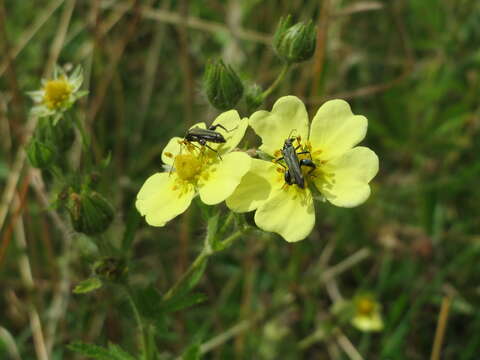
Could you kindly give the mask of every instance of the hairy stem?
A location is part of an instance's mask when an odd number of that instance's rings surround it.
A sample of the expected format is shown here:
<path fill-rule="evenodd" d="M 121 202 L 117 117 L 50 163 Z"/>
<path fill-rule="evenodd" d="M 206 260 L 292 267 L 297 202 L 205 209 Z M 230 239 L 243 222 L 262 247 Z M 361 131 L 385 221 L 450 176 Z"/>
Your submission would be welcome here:
<path fill-rule="evenodd" d="M 262 102 L 276 89 L 283 80 L 291 66 L 290 64 L 286 63 L 285 63 L 281 71 L 276 79 L 271 85 L 271 86 L 264 91 L 261 95 Z"/>

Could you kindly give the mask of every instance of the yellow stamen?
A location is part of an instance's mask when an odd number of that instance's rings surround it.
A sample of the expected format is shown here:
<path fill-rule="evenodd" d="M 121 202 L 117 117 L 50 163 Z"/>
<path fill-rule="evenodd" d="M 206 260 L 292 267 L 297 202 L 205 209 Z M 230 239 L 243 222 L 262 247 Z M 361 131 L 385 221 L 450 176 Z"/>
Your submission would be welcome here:
<path fill-rule="evenodd" d="M 202 168 L 202 163 L 194 155 L 190 154 L 181 154 L 176 156 L 175 161 L 175 167 L 179 178 L 183 180 L 190 181 L 194 180 L 195 178 L 200 172 Z"/>
<path fill-rule="evenodd" d="M 47 108 L 53 110 L 58 109 L 65 105 L 69 98 L 72 92 L 72 87 L 64 77 L 59 79 L 53 80 L 48 81 L 44 86 L 44 92 L 45 92 L 43 100 Z"/>

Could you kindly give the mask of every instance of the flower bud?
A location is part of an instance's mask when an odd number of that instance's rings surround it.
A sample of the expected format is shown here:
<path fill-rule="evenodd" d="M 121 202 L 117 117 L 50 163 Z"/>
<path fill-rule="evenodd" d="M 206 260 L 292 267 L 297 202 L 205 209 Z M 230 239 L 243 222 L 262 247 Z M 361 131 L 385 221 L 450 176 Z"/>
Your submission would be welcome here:
<path fill-rule="evenodd" d="M 33 137 L 26 150 L 28 158 L 32 166 L 36 168 L 45 169 L 49 167 L 53 164 L 56 156 L 55 150 L 50 144 L 44 143 L 40 141 Z"/>
<path fill-rule="evenodd" d="M 263 101 L 262 92 L 262 88 L 257 84 L 252 84 L 252 85 L 248 87 L 246 92 L 245 99 L 246 104 L 249 111 L 252 111 L 256 109 L 261 105 Z"/>
<path fill-rule="evenodd" d="M 88 235 L 93 235 L 103 233 L 108 227 L 113 220 L 114 216 L 114 210 L 112 206 L 103 196 L 96 192 L 86 191 L 81 194 L 73 193 L 70 196 L 70 203 L 68 207 L 73 227 L 78 232 Z"/>
<path fill-rule="evenodd" d="M 313 56 L 316 45 L 316 29 L 312 22 L 304 23 L 303 22 L 292 25 L 291 15 L 281 19 L 273 38 L 273 46 L 278 56 L 288 63 L 297 63 L 307 60 Z"/>
<path fill-rule="evenodd" d="M 117 258 L 113 257 L 107 257 L 100 260 L 95 263 L 93 269 L 96 275 L 102 279 L 114 282 L 121 282 L 124 278 L 128 270 L 127 265 L 124 259 Z"/>
<path fill-rule="evenodd" d="M 207 62 L 204 78 L 204 84 L 209 102 L 216 108 L 220 110 L 228 110 L 233 108 L 241 98 L 243 94 L 243 85 L 240 79 L 233 69 L 229 66 L 224 64 L 222 60 L 216 60 Z"/>

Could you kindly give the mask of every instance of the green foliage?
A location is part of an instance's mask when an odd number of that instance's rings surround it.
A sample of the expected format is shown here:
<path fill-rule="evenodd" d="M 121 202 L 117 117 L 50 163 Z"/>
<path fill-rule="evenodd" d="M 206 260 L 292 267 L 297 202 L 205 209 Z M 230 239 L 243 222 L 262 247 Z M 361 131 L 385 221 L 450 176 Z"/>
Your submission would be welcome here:
<path fill-rule="evenodd" d="M 117 345 L 110 343 L 107 348 L 94 345 L 77 342 L 69 345 L 68 347 L 71 351 L 76 352 L 82 355 L 92 359 L 103 360 L 135 360 L 137 359 L 123 350 Z"/>
<path fill-rule="evenodd" d="M 93 278 L 89 278 L 82 281 L 77 285 L 75 287 L 73 291 L 74 293 L 79 294 L 83 294 L 91 292 L 101 287 L 102 283 L 100 279 L 96 277 L 91 277 Z"/>

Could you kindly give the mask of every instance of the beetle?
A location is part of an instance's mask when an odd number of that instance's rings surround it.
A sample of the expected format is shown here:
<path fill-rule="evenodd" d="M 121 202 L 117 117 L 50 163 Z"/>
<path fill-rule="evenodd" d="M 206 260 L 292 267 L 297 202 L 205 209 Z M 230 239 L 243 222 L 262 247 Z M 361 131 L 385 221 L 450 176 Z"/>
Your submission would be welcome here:
<path fill-rule="evenodd" d="M 201 145 L 206 147 L 212 151 L 218 154 L 217 150 L 214 149 L 207 144 L 207 142 L 215 143 L 219 144 L 227 142 L 222 134 L 216 131 L 217 128 L 221 128 L 227 132 L 233 131 L 235 129 L 227 130 L 224 126 L 220 124 L 215 125 L 211 125 L 208 129 L 204 129 L 199 127 L 194 127 L 188 130 L 184 138 L 185 141 L 189 143 L 197 142 Z"/>
<path fill-rule="evenodd" d="M 301 145 L 294 147 L 293 142 L 297 139 L 290 136 L 285 141 L 283 147 L 281 150 L 282 157 L 275 159 L 277 163 L 282 160 L 285 162 L 285 165 L 278 163 L 285 168 L 285 172 L 284 176 L 285 182 L 289 185 L 295 184 L 299 187 L 303 189 L 305 186 L 305 180 L 301 168 L 303 166 L 307 166 L 311 168 L 309 173 L 315 170 L 316 166 L 312 159 L 299 159 L 297 155 L 306 154 L 310 154 L 310 152 L 308 151 L 297 152 Z"/>

